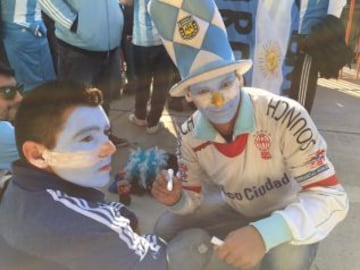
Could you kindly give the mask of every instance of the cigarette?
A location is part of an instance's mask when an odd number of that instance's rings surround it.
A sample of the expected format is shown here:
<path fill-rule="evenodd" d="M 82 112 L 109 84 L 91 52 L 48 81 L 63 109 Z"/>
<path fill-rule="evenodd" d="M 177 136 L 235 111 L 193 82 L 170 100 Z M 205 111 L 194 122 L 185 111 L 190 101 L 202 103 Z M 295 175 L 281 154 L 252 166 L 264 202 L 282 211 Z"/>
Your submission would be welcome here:
<path fill-rule="evenodd" d="M 211 243 L 216 246 L 220 246 L 224 244 L 224 241 L 220 239 L 215 236 L 214 235 L 211 239 Z"/>
<path fill-rule="evenodd" d="M 172 191 L 173 189 L 173 184 L 174 170 L 170 168 L 171 169 L 168 169 L 167 189 L 168 191 Z"/>

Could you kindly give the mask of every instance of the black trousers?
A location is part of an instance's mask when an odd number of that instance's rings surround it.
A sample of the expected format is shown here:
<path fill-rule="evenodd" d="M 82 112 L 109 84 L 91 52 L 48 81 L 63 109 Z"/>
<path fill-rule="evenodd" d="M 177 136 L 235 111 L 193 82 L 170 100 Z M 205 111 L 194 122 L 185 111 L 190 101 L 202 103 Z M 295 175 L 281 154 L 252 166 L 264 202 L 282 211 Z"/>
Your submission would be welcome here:
<path fill-rule="evenodd" d="M 310 115 L 311 111 L 315 97 L 317 85 L 318 74 L 318 70 L 317 63 L 313 62 L 311 56 L 305 53 L 300 53 L 296 64 L 292 74 L 292 82 L 289 97 L 296 100 L 305 107 Z"/>
<path fill-rule="evenodd" d="M 172 62 L 165 49 L 162 45 L 145 47 L 133 45 L 134 55 L 134 67 L 136 76 L 135 105 L 135 114 L 138 119 L 146 119 L 149 127 L 155 126 L 159 122 L 166 100 L 170 86 L 171 74 L 171 68 Z M 148 109 L 148 103 L 150 103 L 150 108 Z M 151 85 L 152 87 L 152 93 L 151 90 Z"/>
<path fill-rule="evenodd" d="M 65 43 L 59 39 L 57 40 L 58 52 L 58 78 L 62 80 L 69 80 L 81 82 L 98 88 L 103 91 L 104 102 L 103 107 L 108 114 L 113 96 L 115 96 L 115 91 L 120 91 L 121 84 L 120 67 L 120 53 L 119 48 L 104 52 L 96 52 L 84 50 Z"/>

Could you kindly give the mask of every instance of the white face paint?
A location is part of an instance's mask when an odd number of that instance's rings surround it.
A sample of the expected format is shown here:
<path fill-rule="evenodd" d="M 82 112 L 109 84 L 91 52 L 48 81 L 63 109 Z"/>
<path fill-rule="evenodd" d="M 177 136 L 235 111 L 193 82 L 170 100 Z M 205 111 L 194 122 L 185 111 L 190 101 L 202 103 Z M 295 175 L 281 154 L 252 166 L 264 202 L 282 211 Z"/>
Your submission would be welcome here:
<path fill-rule="evenodd" d="M 211 122 L 217 124 L 224 124 L 229 122 L 234 116 L 238 108 L 240 100 L 240 84 L 234 72 L 232 72 L 206 81 L 195 84 L 190 87 L 190 91 L 191 99 L 202 114 Z"/>
<path fill-rule="evenodd" d="M 62 178 L 77 185 L 89 187 L 101 187 L 107 184 L 110 178 L 111 162 L 111 156 L 115 151 L 114 145 L 109 141 L 107 133 L 110 128 L 109 120 L 101 107 L 93 107 L 81 106 L 76 108 L 70 113 L 62 131 L 58 134 L 56 147 L 52 151 L 47 150 L 43 152 L 43 157 L 47 164 L 51 167 L 54 172 Z"/>

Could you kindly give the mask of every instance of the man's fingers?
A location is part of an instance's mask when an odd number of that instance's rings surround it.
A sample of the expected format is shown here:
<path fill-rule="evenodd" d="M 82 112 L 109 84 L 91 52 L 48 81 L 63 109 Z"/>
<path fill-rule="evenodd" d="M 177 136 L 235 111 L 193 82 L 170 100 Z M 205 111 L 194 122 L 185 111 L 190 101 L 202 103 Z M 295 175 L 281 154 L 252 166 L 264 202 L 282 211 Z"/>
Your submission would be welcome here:
<path fill-rule="evenodd" d="M 152 186 L 157 188 L 161 188 L 165 187 L 166 189 L 167 181 L 163 174 L 159 174 L 156 178 L 152 185 Z"/>
<path fill-rule="evenodd" d="M 225 261 L 225 259 L 229 252 L 228 251 L 226 247 L 225 249 L 223 245 L 219 246 L 217 246 L 216 249 L 215 249 L 218 256 L 221 260 Z"/>

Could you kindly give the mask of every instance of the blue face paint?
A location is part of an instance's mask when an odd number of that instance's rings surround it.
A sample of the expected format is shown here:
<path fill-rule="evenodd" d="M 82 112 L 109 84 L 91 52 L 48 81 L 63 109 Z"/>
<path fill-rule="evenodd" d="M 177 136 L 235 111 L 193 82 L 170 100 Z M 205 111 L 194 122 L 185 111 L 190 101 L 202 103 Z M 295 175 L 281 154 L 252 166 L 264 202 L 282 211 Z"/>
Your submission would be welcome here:
<path fill-rule="evenodd" d="M 190 87 L 190 94 L 192 100 L 198 109 L 203 115 L 206 118 L 211 122 L 215 124 L 224 124 L 230 122 L 237 111 L 240 100 L 240 83 L 234 73 L 230 73 L 199 83 L 195 84 Z"/>
<path fill-rule="evenodd" d="M 224 124 L 230 122 L 234 116 L 237 110 L 240 99 L 240 95 L 238 93 L 233 99 L 226 103 L 221 107 L 209 106 L 205 108 L 199 108 L 199 111 L 211 122 L 215 124 Z"/>
<path fill-rule="evenodd" d="M 111 161 L 111 156 L 115 151 L 114 145 L 110 142 L 106 133 L 110 126 L 109 121 L 105 113 L 101 107 L 95 107 L 79 106 L 72 111 L 64 124 L 62 131 L 58 134 L 57 143 L 53 150 L 44 150 L 43 157 L 46 162 L 57 175 L 68 181 L 81 186 L 92 187 L 101 187 L 106 185 L 110 179 Z"/>

